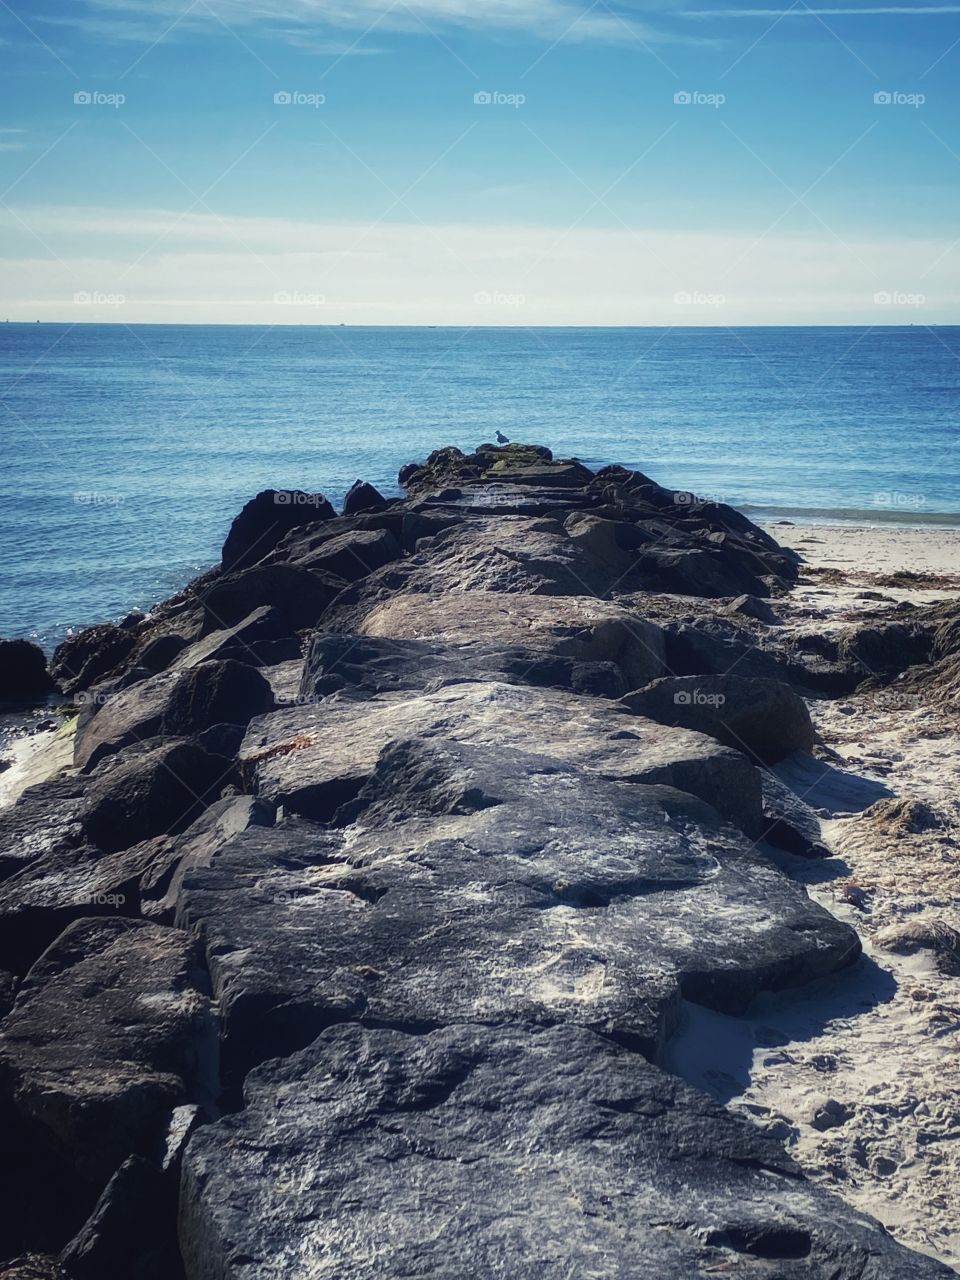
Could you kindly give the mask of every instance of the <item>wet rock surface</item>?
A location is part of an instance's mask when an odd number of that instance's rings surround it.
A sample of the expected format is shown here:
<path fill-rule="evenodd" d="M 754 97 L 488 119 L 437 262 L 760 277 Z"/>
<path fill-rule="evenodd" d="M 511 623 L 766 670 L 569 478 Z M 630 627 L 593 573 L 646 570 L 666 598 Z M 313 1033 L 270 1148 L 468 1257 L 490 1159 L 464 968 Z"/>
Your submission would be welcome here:
<path fill-rule="evenodd" d="M 28 788 L 0 817 L 0 1121 L 10 1139 L 0 1196 L 12 1222 L 0 1239 L 1 1275 L 79 1280 L 109 1274 L 147 1280 L 296 1280 L 305 1277 L 732 1275 L 841 1280 L 949 1274 L 802 1177 L 774 1135 L 739 1119 L 662 1069 L 683 1008 L 737 1021 L 760 995 L 841 980 L 861 951 L 857 931 L 815 902 L 781 867 L 828 853 L 820 823 L 830 786 L 801 693 L 828 696 L 873 681 L 952 671 L 956 622 L 949 611 L 883 621 L 845 637 L 777 625 L 800 561 L 741 514 L 616 466 L 598 472 L 537 445 L 484 445 L 471 454 L 445 448 L 400 473 L 407 497 L 387 498 L 358 480 L 338 516 L 320 493 L 266 490 L 245 506 L 228 533 L 221 564 L 151 611 L 71 635 L 49 669 L 79 711 L 73 769 Z M 955 934 L 934 928 L 889 939 L 900 954 L 935 953 L 942 973 L 953 971 Z M 826 1135 L 851 1133 L 861 1111 L 822 1091 L 814 1114 Z"/>

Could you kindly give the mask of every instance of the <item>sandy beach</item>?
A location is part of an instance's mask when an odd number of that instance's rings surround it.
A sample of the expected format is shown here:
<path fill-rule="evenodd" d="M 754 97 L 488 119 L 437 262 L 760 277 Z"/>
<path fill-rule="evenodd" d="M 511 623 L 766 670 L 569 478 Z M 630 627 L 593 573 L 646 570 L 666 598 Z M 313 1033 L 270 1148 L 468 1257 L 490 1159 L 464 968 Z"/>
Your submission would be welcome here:
<path fill-rule="evenodd" d="M 956 706 L 912 694 L 897 694 L 895 689 L 809 703 L 822 743 L 824 784 L 806 797 L 818 806 L 832 858 L 819 862 L 782 859 L 819 902 L 859 931 L 865 955 L 854 969 L 791 995 L 761 998 L 746 1019 L 730 1019 L 688 1005 L 685 1029 L 674 1043 L 672 1065 L 684 1075 L 781 1134 L 804 1169 L 857 1207 L 878 1217 L 898 1239 L 957 1268 L 960 1255 L 960 979 L 938 967 L 930 950 L 901 955 L 889 949 L 902 929 L 941 922 L 960 930 L 960 719 Z M 808 628 L 813 618 L 828 626 L 855 619 L 859 612 L 907 600 L 918 604 L 954 598 L 960 593 L 960 530 L 770 524 L 767 530 L 802 554 L 807 564 L 798 587 L 777 607 L 787 626 Z M 828 787 L 834 769 L 875 786 L 838 817 L 839 785 Z M 879 802 L 858 812 L 872 794 Z"/>

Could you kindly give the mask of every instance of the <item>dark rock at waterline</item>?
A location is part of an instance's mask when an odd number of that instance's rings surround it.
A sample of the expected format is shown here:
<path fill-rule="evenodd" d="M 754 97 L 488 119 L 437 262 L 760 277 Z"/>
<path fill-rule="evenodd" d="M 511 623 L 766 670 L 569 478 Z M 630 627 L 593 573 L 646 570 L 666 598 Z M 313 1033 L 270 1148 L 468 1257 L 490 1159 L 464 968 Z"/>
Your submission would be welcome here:
<path fill-rule="evenodd" d="M 273 708 L 274 698 L 267 680 L 253 667 L 231 659 L 219 661 L 213 660 L 179 671 L 169 671 L 136 683 L 129 688 L 112 691 L 108 685 L 92 688 L 80 714 L 75 740 L 74 764 L 88 773 L 102 760 L 129 745 L 157 736 L 188 737 L 228 721 L 243 726 L 252 718 Z"/>
<path fill-rule="evenodd" d="M 728 675 L 666 676 L 626 696 L 622 701 L 631 711 L 666 725 L 681 726 L 707 734 L 763 763 L 773 763 L 796 751 L 809 751 L 815 743 L 816 737 L 806 703 L 791 687 L 779 681 Z"/>
<path fill-rule="evenodd" d="M 296 526 L 332 518 L 336 515 L 332 506 L 322 494 L 311 494 L 298 490 L 281 490 L 267 489 L 258 494 L 246 504 L 235 518 L 222 548 L 221 561 L 224 572 L 232 572 L 255 564 L 266 556 L 283 536 Z"/>
<path fill-rule="evenodd" d="M 717 1274 L 801 1280 L 925 1280 L 954 1274 L 941 1263 L 898 1246 L 879 1224 L 808 1181 L 775 1140 L 675 1078 L 588 1031 L 568 1026 L 544 1029 L 453 1026 L 417 1035 L 349 1026 L 331 1028 L 303 1053 L 259 1067 L 246 1083 L 246 1109 L 196 1133 L 185 1156 L 181 1202 L 181 1244 L 188 1280 L 258 1280 L 265 1274 L 300 1277 L 316 1258 L 341 1280 L 397 1280 L 402 1276 L 429 1276 L 441 1280 L 501 1276 L 519 1280 L 574 1276 L 674 1280 Z"/>
<path fill-rule="evenodd" d="M 297 629 L 317 625 L 329 605 L 346 585 L 345 581 L 330 574 L 293 564 L 273 563 L 258 565 L 225 575 L 216 581 L 204 594 L 201 601 L 205 616 L 205 633 L 234 627 L 253 612 L 265 606 L 271 606 L 279 610 L 292 628 Z"/>
<path fill-rule="evenodd" d="M 173 1108 L 189 1100 L 210 1104 L 216 1091 L 216 1024 L 190 939 L 185 934 L 142 921 L 93 919 L 77 921 L 49 948 L 25 978 L 13 1010 L 0 1029 L 0 1086 L 19 1112 L 47 1137 L 53 1159 L 60 1159 L 93 1186 L 101 1187 L 127 1156 L 142 1152 L 161 1138 Z"/>
<path fill-rule="evenodd" d="M 108 676 L 130 656 L 136 645 L 136 634 L 130 629 L 106 623 L 87 628 L 67 638 L 55 649 L 50 662 L 50 674 L 66 694 L 86 689 Z"/>
<path fill-rule="evenodd" d="M 56 691 L 56 686 L 47 669 L 46 657 L 40 647 L 25 639 L 0 639 L 0 702 L 27 703 L 43 700 L 49 693 Z"/>
<path fill-rule="evenodd" d="M 499 445 L 483 444 L 472 454 L 466 455 L 458 448 L 450 446 L 433 451 L 424 464 L 409 464 L 401 469 L 398 479 L 401 486 L 414 495 L 424 492 L 442 490 L 456 485 L 484 480 L 513 478 L 507 473 L 518 472 L 531 467 L 541 467 L 552 462 L 552 452 L 544 446 L 517 444 Z M 593 476 L 584 469 L 584 477 L 578 483 L 587 483 Z M 498 468 L 495 477 L 492 470 Z"/>
<path fill-rule="evenodd" d="M 656 1059 L 676 1019 L 680 994 L 725 1012 L 742 1012 L 759 991 L 799 984 L 848 964 L 860 953 L 857 934 L 833 918 L 760 856 L 707 805 L 673 788 L 610 781 L 549 757 L 438 740 L 397 744 L 382 753 L 375 775 L 336 821 L 356 824 L 335 829 L 300 820 L 241 833 L 183 880 L 176 923 L 201 937 L 225 1028 L 225 1070 L 232 1081 L 266 1056 L 300 1047 L 331 1022 L 357 1018 L 412 1029 L 469 1021 L 497 1024 L 570 1022 L 595 1028 Z"/>
<path fill-rule="evenodd" d="M 353 515 L 366 512 L 382 510 L 388 506 L 387 501 L 373 485 L 358 479 L 354 483 L 346 494 L 343 505 L 343 515 Z"/>
<path fill-rule="evenodd" d="M 138 652 L 137 659 L 140 666 L 155 674 L 166 670 L 179 655 L 189 644 L 189 640 L 184 636 L 177 633 L 162 633 L 151 640 Z"/>
<path fill-rule="evenodd" d="M 130 747 L 102 761 L 90 776 L 78 817 L 89 840 L 107 853 L 121 850 L 157 835 L 182 831 L 229 786 L 238 786 L 239 778 L 234 761 L 210 754 L 190 741 L 151 739 L 136 747 Z"/>

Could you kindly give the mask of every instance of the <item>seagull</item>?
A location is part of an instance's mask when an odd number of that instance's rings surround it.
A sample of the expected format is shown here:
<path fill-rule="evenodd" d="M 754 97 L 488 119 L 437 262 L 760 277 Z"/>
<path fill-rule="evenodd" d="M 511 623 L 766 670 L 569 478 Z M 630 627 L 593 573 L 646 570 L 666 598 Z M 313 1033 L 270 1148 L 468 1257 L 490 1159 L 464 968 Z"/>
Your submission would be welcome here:
<path fill-rule="evenodd" d="M 507 444 L 511 441 L 499 430 L 497 430 L 496 437 L 497 443 L 502 444 Z"/>

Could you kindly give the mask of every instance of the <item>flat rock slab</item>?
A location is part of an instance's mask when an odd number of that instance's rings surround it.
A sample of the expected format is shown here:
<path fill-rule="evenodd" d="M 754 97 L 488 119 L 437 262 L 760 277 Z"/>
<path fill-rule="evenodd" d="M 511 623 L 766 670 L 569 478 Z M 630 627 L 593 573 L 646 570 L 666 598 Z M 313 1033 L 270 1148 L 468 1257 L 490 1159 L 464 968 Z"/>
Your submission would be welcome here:
<path fill-rule="evenodd" d="M 497 681 L 563 689 L 613 699 L 628 692 L 622 672 L 612 662 L 583 662 L 518 647 L 469 645 L 455 646 L 420 640 L 398 640 L 339 632 L 322 632 L 313 636 L 293 697 L 284 698 L 271 678 L 279 702 L 305 701 L 346 689 L 364 695 L 402 691 L 424 691 L 463 681 Z"/>
<path fill-rule="evenodd" d="M 670 785 L 700 797 L 751 835 L 760 831 L 761 799 L 759 774 L 744 756 L 697 732 L 666 727 L 629 713 L 627 708 L 591 697 L 490 681 L 449 685 L 428 693 L 392 694 L 373 699 L 328 698 L 315 705 L 301 705 L 256 718 L 249 727 L 238 760 L 257 793 L 288 810 L 316 820 L 330 820 L 340 803 L 353 797 L 374 770 L 381 751 L 391 742 L 410 737 L 455 737 L 460 741 L 548 755 L 615 780 Z"/>
<path fill-rule="evenodd" d="M 176 923 L 201 935 L 224 1020 L 228 1070 L 239 1075 L 268 1054 L 299 1048 L 329 1023 L 356 1017 L 411 1029 L 459 1022 L 572 1022 L 605 1031 L 655 1059 L 674 1020 L 680 993 L 716 1009 L 741 1013 L 759 991 L 803 983 L 852 961 L 860 951 L 856 933 L 810 900 L 702 803 L 673 789 L 610 782 L 549 758 L 437 740 L 399 744 L 384 753 L 374 777 L 354 805 L 356 822 L 338 831 L 301 821 L 240 834 L 184 880 Z"/>
<path fill-rule="evenodd" d="M 635 688 L 665 673 L 663 631 L 655 624 L 642 620 L 625 608 L 587 596 L 554 596 L 477 591 L 436 595 L 403 593 L 373 607 L 357 628 L 363 635 L 431 640 L 458 645 L 476 644 L 520 647 L 584 661 L 611 661 L 618 665 Z"/>
<path fill-rule="evenodd" d="M 44 856 L 62 854 L 79 846 L 83 841 L 82 815 L 88 780 L 82 777 L 66 776 L 38 783 L 25 789 L 14 804 L 0 812 L 0 880 L 16 873 Z"/>
<path fill-rule="evenodd" d="M 266 1064 L 247 1080 L 247 1109 L 196 1133 L 187 1151 L 182 1176 L 181 1243 L 188 1280 L 495 1280 L 580 1280 L 686 1280 L 717 1275 L 790 1280 L 915 1280 L 954 1275 L 948 1267 L 898 1246 L 878 1223 L 804 1180 L 776 1142 L 688 1086 L 594 1034 L 572 1027 L 550 1029 L 450 1027 L 423 1036 L 348 1026 L 330 1029 L 300 1055 Z"/>
<path fill-rule="evenodd" d="M 90 1183 L 101 1186 L 126 1157 L 159 1140 L 173 1108 L 188 1101 L 212 1102 L 216 1091 L 217 1029 L 190 938 L 182 932 L 135 920 L 84 919 L 72 924 L 29 971 L 0 1035 L 0 1085 L 24 1118 L 43 1130 L 59 1155 Z"/>

